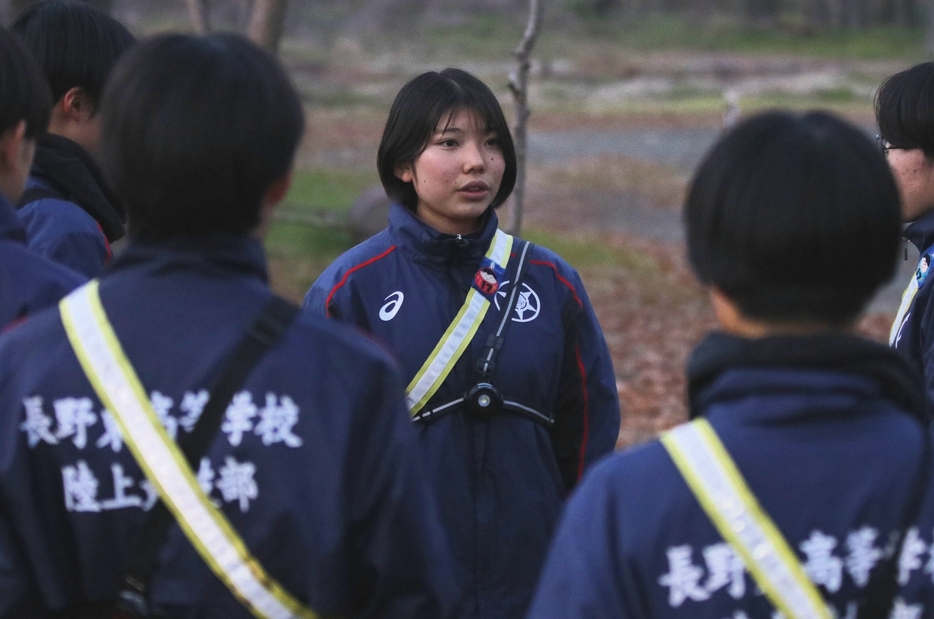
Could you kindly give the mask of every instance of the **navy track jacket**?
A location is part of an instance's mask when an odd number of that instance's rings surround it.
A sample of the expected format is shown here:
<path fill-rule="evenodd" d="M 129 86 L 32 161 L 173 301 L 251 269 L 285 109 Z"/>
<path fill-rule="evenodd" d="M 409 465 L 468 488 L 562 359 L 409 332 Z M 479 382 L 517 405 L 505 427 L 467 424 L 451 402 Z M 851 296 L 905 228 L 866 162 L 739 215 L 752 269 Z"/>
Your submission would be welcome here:
<path fill-rule="evenodd" d="M 618 435 L 620 414 L 614 373 L 605 340 L 577 272 L 555 254 L 543 247 L 535 247 L 521 287 L 521 298 L 499 354 L 492 380 L 507 400 L 514 400 L 556 419 L 551 430 L 532 420 L 505 412 L 484 420 L 467 414 L 460 405 L 452 413 L 418 427 L 418 440 L 454 553 L 458 580 L 465 590 L 464 617 L 511 618 L 524 616 L 565 496 L 590 464 L 613 450 Z M 481 231 L 465 236 L 445 235 L 425 225 L 402 206 L 393 205 L 387 229 L 344 254 L 322 274 L 306 296 L 307 311 L 353 324 L 385 340 L 400 362 L 407 382 L 416 374 L 461 307 L 497 227 L 497 215 L 490 210 Z M 520 245 L 515 243 L 504 281 L 480 329 L 428 406 L 434 407 L 462 397 L 473 382 L 475 362 L 484 352 L 487 337 L 498 325 L 510 280 L 514 279 Z"/>
<path fill-rule="evenodd" d="M 85 278 L 60 265 L 32 253 L 27 248 L 25 230 L 17 218 L 12 205 L 0 194 L 0 329 L 41 309 L 56 303 L 66 294 L 84 282 Z"/>
<path fill-rule="evenodd" d="M 919 266 L 914 276 L 920 283 L 919 288 L 907 310 L 901 324 L 897 328 L 896 336 L 891 345 L 901 354 L 923 375 L 927 399 L 928 418 L 934 421 L 934 301 L 934 290 L 934 265 L 934 210 L 910 224 L 903 232 L 906 240 L 916 246 L 920 253 Z"/>
<path fill-rule="evenodd" d="M 47 134 L 38 142 L 35 159 L 26 188 L 28 193 L 40 189 L 49 194 L 21 205 L 17 213 L 27 230 L 30 250 L 66 266 L 88 277 L 98 276 L 111 258 L 111 243 L 123 237 L 125 213 L 121 203 L 108 189 L 100 171 L 88 153 L 76 143 L 62 136 Z"/>
<path fill-rule="evenodd" d="M 932 567 L 934 563 L 932 484 L 919 484 L 923 462 L 924 407 L 919 378 L 887 347 L 851 336 L 775 337 L 752 341 L 716 333 L 702 342 L 689 361 L 691 415 L 703 415 L 712 425 L 758 502 L 776 525 L 837 618 L 888 617 L 923 617 L 932 617 Z M 530 612 L 529 619 L 689 619 L 774 619 L 780 616 L 749 574 L 738 554 L 724 541 L 658 440 L 610 457 L 592 470 L 568 503 Z M 910 497 L 916 489 L 928 498 L 918 520 L 908 526 L 902 552 L 896 556 L 891 534 L 902 529 Z M 872 599 L 892 605 L 865 615 L 862 604 Z"/>
<path fill-rule="evenodd" d="M 196 472 L 201 486 L 223 511 L 264 569 L 297 599 L 323 616 L 423 618 L 450 617 L 457 595 L 446 545 L 414 445 L 415 437 L 403 407 L 401 377 L 381 348 L 343 326 L 300 315 L 276 347 L 266 352 L 228 406 L 222 426 Z M 109 600 L 155 495 L 77 362 L 56 309 L 38 314 L 0 341 L 0 617 L 37 617 L 84 602 Z M 107 315 L 169 435 L 181 440 L 191 431 L 225 358 L 270 297 L 262 248 L 256 239 L 237 236 L 132 243 L 101 279 L 100 294 Z M 251 617 L 202 560 L 175 523 L 161 551 L 153 586 L 153 604 L 172 617 Z"/>

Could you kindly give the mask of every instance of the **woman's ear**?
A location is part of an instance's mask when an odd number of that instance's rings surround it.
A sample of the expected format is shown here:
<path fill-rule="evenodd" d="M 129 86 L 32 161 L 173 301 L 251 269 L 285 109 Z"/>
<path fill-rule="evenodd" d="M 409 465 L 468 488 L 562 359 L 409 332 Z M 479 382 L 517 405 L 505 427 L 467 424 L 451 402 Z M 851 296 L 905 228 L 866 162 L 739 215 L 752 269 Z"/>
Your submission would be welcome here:
<path fill-rule="evenodd" d="M 410 161 L 409 163 L 400 164 L 396 166 L 394 172 L 396 177 L 406 183 L 413 182 L 415 177 L 412 165 Z"/>

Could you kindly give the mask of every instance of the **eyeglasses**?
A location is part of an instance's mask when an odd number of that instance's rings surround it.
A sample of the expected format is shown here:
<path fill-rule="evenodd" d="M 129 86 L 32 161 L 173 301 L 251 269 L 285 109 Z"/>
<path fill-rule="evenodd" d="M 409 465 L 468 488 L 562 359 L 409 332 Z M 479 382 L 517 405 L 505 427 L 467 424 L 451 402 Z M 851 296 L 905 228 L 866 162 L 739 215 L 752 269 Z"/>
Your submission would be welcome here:
<path fill-rule="evenodd" d="M 888 158 L 889 150 L 911 150 L 907 147 L 901 147 L 895 146 L 891 144 L 880 135 L 876 135 L 875 138 L 877 143 L 880 147 L 884 156 Z"/>

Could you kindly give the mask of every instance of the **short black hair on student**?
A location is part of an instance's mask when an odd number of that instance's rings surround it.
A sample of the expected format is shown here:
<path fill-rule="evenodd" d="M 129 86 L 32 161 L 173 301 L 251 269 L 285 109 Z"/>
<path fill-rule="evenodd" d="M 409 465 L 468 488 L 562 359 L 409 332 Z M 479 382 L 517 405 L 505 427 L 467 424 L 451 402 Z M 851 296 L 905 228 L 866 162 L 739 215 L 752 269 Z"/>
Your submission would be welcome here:
<path fill-rule="evenodd" d="M 273 183 L 289 174 L 304 128 L 303 108 L 299 96 L 278 60 L 238 34 L 215 34 L 205 37 L 167 33 L 144 42 L 129 52 L 115 68 L 102 97 L 101 146 L 98 158 L 110 186 L 127 204 L 129 234 L 136 238 L 164 238 L 181 235 L 200 236 L 217 233 L 244 234 L 258 226 L 263 197 Z"/>
<path fill-rule="evenodd" d="M 776 111 L 754 116 L 733 128 L 708 153 L 693 177 L 684 212 L 689 260 L 699 280 L 722 291 L 748 317 L 772 322 L 809 323 L 844 326 L 856 319 L 879 286 L 888 281 L 894 273 L 900 243 L 901 217 L 898 191 L 884 156 L 869 137 L 846 121 L 824 111 L 799 114 Z"/>
<path fill-rule="evenodd" d="M 54 102 L 58 102 L 71 88 L 80 87 L 88 97 L 95 113 L 108 75 L 118 60 L 135 42 L 135 38 L 120 22 L 82 2 L 47 0 L 28 6 L 14 20 L 11 29 L 20 36 L 36 58 L 49 84 Z"/>
<path fill-rule="evenodd" d="M 496 209 L 505 202 L 515 186 L 517 170 L 515 146 L 501 107 L 495 96 L 483 82 L 468 72 L 455 68 L 448 68 L 438 72 L 426 72 L 412 79 L 402 87 L 391 106 L 378 151 L 377 164 L 380 179 L 389 198 L 415 212 L 418 198 L 412 183 L 405 183 L 395 175 L 396 167 L 413 161 L 425 150 L 431 136 L 442 121 L 451 119 L 455 113 L 465 110 L 475 113 L 488 130 L 496 134 L 505 162 L 505 169 L 499 189 L 490 205 Z"/>
<path fill-rule="evenodd" d="M 48 87 L 35 60 L 30 53 L 16 36 L 4 28 L 0 27 L 0 135 L 13 128 L 21 121 L 26 120 L 25 138 L 34 140 L 46 131 L 50 116 L 52 102 Z"/>
<path fill-rule="evenodd" d="M 925 62 L 890 76 L 883 81 L 875 96 L 875 113 L 880 135 L 892 145 L 901 148 L 921 148 L 929 159 L 934 159 L 934 62 Z"/>

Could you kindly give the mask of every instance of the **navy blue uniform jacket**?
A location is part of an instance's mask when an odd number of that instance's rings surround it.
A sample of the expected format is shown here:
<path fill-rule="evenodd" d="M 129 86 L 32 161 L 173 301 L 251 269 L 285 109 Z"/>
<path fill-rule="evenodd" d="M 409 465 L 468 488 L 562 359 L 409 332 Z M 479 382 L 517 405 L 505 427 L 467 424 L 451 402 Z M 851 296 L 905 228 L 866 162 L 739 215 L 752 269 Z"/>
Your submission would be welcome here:
<path fill-rule="evenodd" d="M 41 189 L 44 195 L 39 199 L 29 200 L 19 208 L 18 213 L 27 230 L 29 248 L 35 252 L 90 277 L 99 275 L 111 257 L 111 243 L 123 237 L 125 213 L 120 201 L 110 193 L 99 169 L 86 151 L 73 141 L 58 135 L 48 134 L 41 139 L 37 146 L 35 158 L 27 184 L 25 197 L 32 191 Z"/>
<path fill-rule="evenodd" d="M 57 303 L 62 297 L 85 281 L 79 274 L 30 252 L 26 245 L 26 233 L 16 216 L 12 205 L 0 194 L 0 329 L 43 308 Z"/>
<path fill-rule="evenodd" d="M 922 272 L 920 265 L 915 277 L 921 280 L 919 289 L 907 310 L 892 345 L 902 355 L 923 375 L 927 397 L 928 418 L 934 420 L 934 304 L 931 299 L 934 294 L 934 277 L 930 276 L 934 271 L 934 265 L 926 272 Z M 922 257 L 926 255 L 930 263 L 934 263 L 934 210 L 909 225 L 904 232 L 905 239 L 917 247 Z"/>
<path fill-rule="evenodd" d="M 263 356 L 227 409 L 222 427 L 197 470 L 200 484 L 226 515 L 265 570 L 299 600 L 321 615 L 364 617 L 448 617 L 457 595 L 444 538 L 414 447 L 414 434 L 405 413 L 399 372 L 377 345 L 344 327 L 308 316 L 298 318 L 278 345 Z M 85 377 L 70 346 L 56 310 L 42 312 L 0 340 L 0 617 L 33 617 L 83 601 L 105 601 L 111 596 L 154 494 Z M 270 297 L 261 243 L 244 236 L 131 244 L 101 279 L 100 292 L 105 311 L 169 434 L 181 438 L 191 430 L 223 361 Z M 172 617 L 251 617 L 201 559 L 175 523 L 160 553 L 152 600 Z"/>
<path fill-rule="evenodd" d="M 855 618 L 859 603 L 882 589 L 870 579 L 889 563 L 891 533 L 901 529 L 906 506 L 921 474 L 924 406 L 919 379 L 897 355 L 885 346 L 850 336 L 777 337 L 754 341 L 716 334 L 703 341 L 689 361 L 691 416 L 702 415 L 711 423 L 757 499 L 775 523 L 838 618 Z M 659 441 L 654 441 L 608 458 L 590 473 L 569 502 L 537 591 L 530 618 L 610 618 L 773 619 L 775 610 L 759 590 L 736 553 L 724 542 Z M 932 521 L 928 515 L 909 531 L 892 577 L 916 590 L 898 592 L 896 617 L 930 617 L 932 612 Z M 929 483 L 922 491 L 934 497 Z M 887 611 L 870 616 L 889 617 Z"/>
<path fill-rule="evenodd" d="M 514 400 L 556 419 L 552 429 L 509 412 L 482 421 L 460 410 L 418 427 L 418 440 L 451 543 L 459 582 L 465 587 L 465 617 L 522 617 L 527 607 L 564 499 L 586 467 L 613 449 L 619 432 L 619 403 L 612 364 L 602 332 L 577 272 L 556 255 L 543 247 L 535 247 L 521 288 L 522 297 L 505 337 L 492 380 L 507 399 Z M 398 358 L 407 382 L 417 373 L 461 307 L 497 227 L 497 217 L 491 210 L 481 231 L 461 237 L 442 234 L 423 224 L 402 206 L 392 206 L 387 229 L 344 254 L 322 274 L 306 296 L 307 311 L 357 325 L 385 340 Z M 476 335 L 428 406 L 433 407 L 462 397 L 474 380 L 475 361 L 483 354 L 487 335 L 495 330 L 509 285 L 505 282 Z M 514 280 L 519 245 L 514 243 L 505 281 Z"/>

